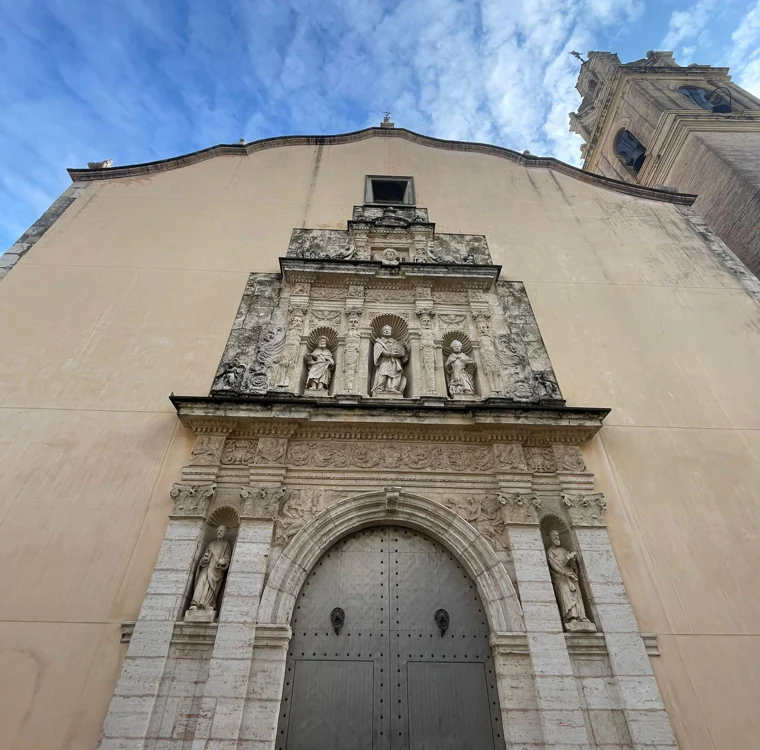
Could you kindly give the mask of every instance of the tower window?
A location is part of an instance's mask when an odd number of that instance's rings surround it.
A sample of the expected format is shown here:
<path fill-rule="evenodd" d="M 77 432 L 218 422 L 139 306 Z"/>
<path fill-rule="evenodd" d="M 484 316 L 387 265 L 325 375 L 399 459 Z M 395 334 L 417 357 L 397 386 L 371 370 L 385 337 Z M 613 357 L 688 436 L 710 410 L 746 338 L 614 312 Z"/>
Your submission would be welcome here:
<path fill-rule="evenodd" d="M 726 88 L 721 88 L 708 92 L 706 89 L 698 87 L 683 86 L 678 89 L 682 94 L 698 105 L 702 109 L 709 110 L 715 113 L 726 113 L 731 112 L 730 92 Z M 727 96 L 723 95 L 725 90 Z"/>
<path fill-rule="evenodd" d="M 387 205 L 414 205 L 415 201 L 413 181 L 412 177 L 397 177 L 375 176 L 366 176 L 365 189 L 365 203 L 371 203 Z"/>
<path fill-rule="evenodd" d="M 624 128 L 617 136 L 615 142 L 615 153 L 621 161 L 623 161 L 627 167 L 631 168 L 635 174 L 639 172 L 645 160 L 646 154 L 646 149 L 636 137 L 629 131 Z"/>

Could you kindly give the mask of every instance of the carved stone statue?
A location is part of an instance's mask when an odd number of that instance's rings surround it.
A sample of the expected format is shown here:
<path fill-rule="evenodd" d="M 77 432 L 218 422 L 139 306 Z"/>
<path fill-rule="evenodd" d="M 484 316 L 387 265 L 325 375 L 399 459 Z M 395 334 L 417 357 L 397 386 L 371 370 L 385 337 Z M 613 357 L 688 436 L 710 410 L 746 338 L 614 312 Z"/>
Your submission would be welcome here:
<path fill-rule="evenodd" d="M 447 359 L 445 365 L 445 370 L 448 376 L 448 381 L 449 392 L 452 397 L 459 395 L 474 395 L 474 376 L 476 364 L 474 360 L 462 351 L 463 347 L 461 341 L 455 340 L 451 344 L 452 352 Z"/>
<path fill-rule="evenodd" d="M 328 342 L 326 337 L 320 337 L 318 341 L 317 346 L 311 353 L 307 353 L 306 358 L 308 369 L 306 388 L 308 390 L 328 391 L 335 365 L 334 359 L 332 354 L 327 346 Z"/>
<path fill-rule="evenodd" d="M 212 621 L 217 608 L 218 598 L 224 576 L 231 559 L 232 547 L 226 539 L 227 528 L 221 524 L 216 530 L 216 540 L 210 542 L 199 562 L 195 578 L 195 586 L 191 604 L 186 619 L 207 620 Z M 193 612 L 202 612 L 207 616 L 202 618 L 192 615 Z"/>
<path fill-rule="evenodd" d="M 577 553 L 569 551 L 562 546 L 558 530 L 552 530 L 550 534 L 551 545 L 546 552 L 552 580 L 559 604 L 561 617 L 565 629 L 572 632 L 583 631 L 592 632 L 596 631 L 596 626 L 586 616 L 579 580 L 577 557 Z"/>
<path fill-rule="evenodd" d="M 403 372 L 403 365 L 408 361 L 409 353 L 404 345 L 392 337 L 392 327 L 387 325 L 382 328 L 381 335 L 374 343 L 373 360 L 376 367 L 372 387 L 372 395 L 389 395 L 402 396 L 407 382 Z"/>

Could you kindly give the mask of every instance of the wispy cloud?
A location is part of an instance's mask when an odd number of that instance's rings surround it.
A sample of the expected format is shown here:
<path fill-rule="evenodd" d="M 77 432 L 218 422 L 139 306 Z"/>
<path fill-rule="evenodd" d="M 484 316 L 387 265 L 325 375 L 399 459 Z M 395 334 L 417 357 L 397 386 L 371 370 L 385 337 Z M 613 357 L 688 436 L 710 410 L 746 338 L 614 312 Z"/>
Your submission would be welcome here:
<path fill-rule="evenodd" d="M 579 97 L 574 87 L 579 65 L 569 50 L 612 49 L 628 60 L 640 57 L 662 37 L 669 17 L 659 6 L 639 0 L 249 0 L 157 3 L 153 0 L 105 1 L 78 4 L 69 0 L 0 0 L 0 205 L 0 252 L 66 187 L 65 167 L 107 158 L 121 164 L 164 158 L 219 143 L 294 133 L 336 133 L 378 124 L 384 110 L 391 110 L 397 125 L 444 138 L 487 141 L 577 163 L 580 140 L 568 132 L 567 113 L 577 108 Z M 698 46 L 707 0 L 683 8 L 688 0 L 674 0 L 685 17 L 672 15 L 666 38 L 680 45 Z M 621 45 L 626 38 L 633 52 L 627 56 Z"/>
<path fill-rule="evenodd" d="M 760 0 L 756 0 L 743 17 L 731 37 L 733 45 L 730 54 L 730 63 L 734 68 L 735 77 L 738 84 L 760 98 Z"/>

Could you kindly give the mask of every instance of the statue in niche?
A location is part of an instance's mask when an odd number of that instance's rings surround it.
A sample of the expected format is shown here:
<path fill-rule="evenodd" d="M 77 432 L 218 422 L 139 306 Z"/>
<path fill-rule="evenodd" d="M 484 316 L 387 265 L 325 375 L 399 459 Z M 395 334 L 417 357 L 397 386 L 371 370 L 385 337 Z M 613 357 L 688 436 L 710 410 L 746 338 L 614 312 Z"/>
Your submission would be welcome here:
<path fill-rule="evenodd" d="M 310 353 L 305 354 L 308 368 L 306 389 L 327 392 L 331 381 L 333 371 L 335 367 L 335 362 L 333 356 L 328 347 L 328 339 L 323 336 L 318 339 L 317 347 Z"/>
<path fill-rule="evenodd" d="M 579 579 L 577 553 L 569 551 L 562 546 L 560 535 L 557 530 L 551 530 L 550 535 L 550 546 L 546 551 L 551 577 L 555 590 L 560 609 L 561 619 L 566 630 L 572 632 L 596 632 L 596 626 L 586 616 Z"/>
<path fill-rule="evenodd" d="M 449 392 L 452 397 L 459 395 L 474 395 L 474 377 L 476 362 L 463 351 L 463 345 L 458 339 L 451 342 L 452 351 L 445 363 L 445 371 L 448 376 L 448 382 Z"/>
<path fill-rule="evenodd" d="M 373 352 L 373 360 L 376 367 L 372 387 L 372 395 L 389 395 L 402 396 L 407 382 L 403 372 L 403 366 L 408 360 L 409 354 L 405 345 L 393 338 L 391 325 L 386 325 L 382 328 L 381 335 L 375 342 Z"/>
<path fill-rule="evenodd" d="M 227 528 L 221 524 L 216 530 L 216 539 L 209 543 L 199 562 L 196 574 L 194 591 L 187 619 L 202 619 L 189 614 L 195 612 L 213 615 L 216 611 L 218 598 L 225 573 L 230 563 L 232 548 L 226 538 Z"/>

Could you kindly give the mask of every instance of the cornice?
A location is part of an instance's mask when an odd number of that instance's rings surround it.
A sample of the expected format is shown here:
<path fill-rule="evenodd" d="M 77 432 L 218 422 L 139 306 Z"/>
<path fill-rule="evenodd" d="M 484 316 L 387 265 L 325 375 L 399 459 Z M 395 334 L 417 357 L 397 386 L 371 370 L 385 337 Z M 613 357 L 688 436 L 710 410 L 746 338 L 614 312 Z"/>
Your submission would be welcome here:
<path fill-rule="evenodd" d="M 521 404 L 498 398 L 485 399 L 481 402 L 455 402 L 442 404 L 439 398 L 433 403 L 420 399 L 401 399 L 391 402 L 355 397 L 350 401 L 335 399 L 329 401 L 282 395 L 267 395 L 231 398 L 219 396 L 199 397 L 171 395 L 171 400 L 182 423 L 197 432 L 203 431 L 205 423 L 226 421 L 233 426 L 233 436 L 308 437 L 322 439 L 386 439 L 391 435 L 418 440 L 447 440 L 460 442 L 527 441 L 538 444 L 555 442 L 582 443 L 597 433 L 610 410 L 605 408 L 568 407 L 561 404 Z"/>
<path fill-rule="evenodd" d="M 647 159 L 639 175 L 639 180 L 646 184 L 665 184 L 669 173 L 690 133 L 706 131 L 713 132 L 723 132 L 760 131 L 760 111 L 749 110 L 718 115 L 704 110 L 665 110 L 658 121 L 648 151 L 653 158 Z"/>
<path fill-rule="evenodd" d="M 310 146 L 341 145 L 365 140 L 373 137 L 388 138 L 399 138 L 428 147 L 449 151 L 478 153 L 504 159 L 528 168 L 542 168 L 561 173 L 583 182 L 617 192 L 645 199 L 686 205 L 690 205 L 696 200 L 696 196 L 643 187 L 587 172 L 551 157 L 540 157 L 522 154 L 507 148 L 483 143 L 446 140 L 423 135 L 401 128 L 369 128 L 344 134 L 319 136 L 286 136 L 263 139 L 244 144 L 222 144 L 180 156 L 152 162 L 104 169 L 67 169 L 73 182 L 97 181 L 149 175 L 180 168 L 221 156 L 246 156 L 264 150 L 289 146 Z"/>

